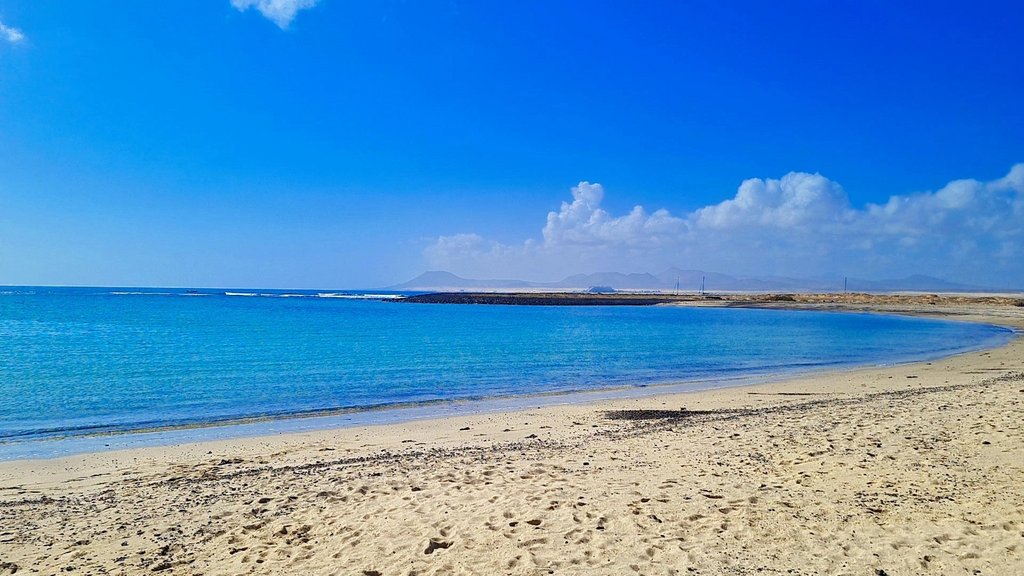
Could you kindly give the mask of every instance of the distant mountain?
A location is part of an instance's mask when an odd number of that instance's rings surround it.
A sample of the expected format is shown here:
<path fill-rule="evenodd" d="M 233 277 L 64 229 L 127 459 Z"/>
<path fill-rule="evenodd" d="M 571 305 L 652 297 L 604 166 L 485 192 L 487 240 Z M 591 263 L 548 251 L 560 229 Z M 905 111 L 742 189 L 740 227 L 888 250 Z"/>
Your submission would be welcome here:
<path fill-rule="evenodd" d="M 842 279 L 830 282 L 780 277 L 736 277 L 720 273 L 670 268 L 656 275 L 648 274 L 625 274 L 610 272 L 571 276 L 552 285 L 562 288 L 585 288 L 596 285 L 610 286 L 622 290 L 654 290 L 665 291 L 678 289 L 682 291 L 698 291 L 703 286 L 708 291 L 785 291 L 842 290 Z"/>
<path fill-rule="evenodd" d="M 620 290 L 642 290 L 661 289 L 663 283 L 656 277 L 648 273 L 634 273 L 626 274 L 615 272 L 601 272 L 590 274 L 581 274 L 570 276 L 559 282 L 553 283 L 554 287 L 567 288 L 588 288 L 594 286 L 608 286 Z"/>
<path fill-rule="evenodd" d="M 850 278 L 848 288 L 852 291 L 897 291 L 920 292 L 975 292 L 988 290 L 987 288 L 951 282 L 939 278 L 923 275 L 913 275 L 905 278 L 874 281 Z"/>
<path fill-rule="evenodd" d="M 389 290 L 424 291 L 457 291 L 474 290 L 487 291 L 510 290 L 585 290 L 595 286 L 610 287 L 617 290 L 669 291 L 677 289 L 687 292 L 696 292 L 703 286 L 706 291 L 767 292 L 838 292 L 844 289 L 844 277 L 793 278 L 777 276 L 753 277 L 737 277 L 719 273 L 671 268 L 658 274 L 642 273 L 601 272 L 589 274 L 576 274 L 556 282 L 533 282 L 511 279 L 467 279 L 445 271 L 428 271 L 407 282 L 388 287 Z M 929 276 L 915 275 L 900 279 L 872 280 L 849 278 L 845 285 L 849 291 L 870 292 L 976 292 L 990 290 L 986 288 L 956 283 Z"/>
<path fill-rule="evenodd" d="M 517 289 L 538 287 L 536 283 L 510 279 L 499 279 L 483 280 L 463 278 L 446 271 L 429 271 L 423 273 L 407 282 L 388 287 L 387 290 L 404 291 L 429 290 L 497 289 L 517 288 Z"/>

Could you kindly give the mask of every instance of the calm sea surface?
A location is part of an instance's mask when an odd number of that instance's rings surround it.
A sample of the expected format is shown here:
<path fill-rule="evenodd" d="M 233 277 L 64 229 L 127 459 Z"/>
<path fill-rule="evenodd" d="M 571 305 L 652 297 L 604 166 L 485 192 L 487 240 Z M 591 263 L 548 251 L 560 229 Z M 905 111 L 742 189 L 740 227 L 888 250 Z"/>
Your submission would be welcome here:
<path fill-rule="evenodd" d="M 860 314 L 660 307 L 531 307 L 404 304 L 312 292 L 183 290 L 0 288 L 0 445 L 162 427 L 198 425 L 258 417 L 300 415 L 324 411 L 589 390 L 597 388 L 695 381 L 703 388 L 754 374 L 789 372 L 831 366 L 886 363 L 931 357 L 1002 343 L 1011 331 L 993 326 Z"/>

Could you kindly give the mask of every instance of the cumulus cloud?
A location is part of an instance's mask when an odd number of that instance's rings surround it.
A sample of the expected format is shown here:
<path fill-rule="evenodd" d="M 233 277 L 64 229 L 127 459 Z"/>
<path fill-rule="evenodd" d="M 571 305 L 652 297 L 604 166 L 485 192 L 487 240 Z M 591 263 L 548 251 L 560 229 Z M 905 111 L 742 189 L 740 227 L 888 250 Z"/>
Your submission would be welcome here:
<path fill-rule="evenodd" d="M 2 22 L 0 22 L 0 38 L 1 38 L 13 44 L 19 43 L 25 40 L 25 37 L 21 30 L 6 25 Z"/>
<path fill-rule="evenodd" d="M 316 5 L 319 0 L 231 0 L 231 4 L 239 11 L 243 11 L 254 8 L 282 29 L 286 29 L 300 10 L 310 8 Z"/>
<path fill-rule="evenodd" d="M 562 245 L 569 244 L 600 245 L 617 244 L 636 247 L 657 246 L 673 239 L 681 232 L 685 224 L 684 220 L 671 216 L 665 209 L 648 214 L 642 206 L 635 206 L 626 216 L 614 217 L 600 207 L 604 194 L 603 186 L 583 181 L 572 189 L 573 202 L 562 202 L 560 212 L 549 212 L 542 235 L 546 245 Z"/>
<path fill-rule="evenodd" d="M 569 273 L 612 269 L 622 271 L 658 271 L 673 265 L 744 274 L 781 274 L 797 276 L 845 273 L 866 277 L 904 276 L 917 273 L 998 286 L 1024 285 L 1024 164 L 1016 164 L 1005 177 L 985 182 L 971 179 L 953 181 L 935 191 L 893 196 L 883 203 L 854 207 L 841 185 L 819 174 L 792 172 L 778 179 L 750 179 L 742 182 L 733 197 L 686 214 L 674 215 L 663 209 L 650 212 L 640 205 L 618 216 L 601 207 L 605 192 L 599 183 L 581 182 L 571 190 L 572 199 L 548 214 L 539 238 L 508 245 L 489 240 L 475 232 L 438 237 L 424 252 L 428 265 L 476 276 L 516 276 L 550 280 Z"/>
<path fill-rule="evenodd" d="M 774 228 L 787 228 L 828 223 L 839 223 L 847 220 L 854 215 L 846 195 L 842 187 L 819 174 L 812 174 L 791 172 L 779 180 L 748 179 L 741 184 L 734 198 L 697 210 L 694 219 L 696 225 L 714 229 L 725 229 L 750 226 Z"/>

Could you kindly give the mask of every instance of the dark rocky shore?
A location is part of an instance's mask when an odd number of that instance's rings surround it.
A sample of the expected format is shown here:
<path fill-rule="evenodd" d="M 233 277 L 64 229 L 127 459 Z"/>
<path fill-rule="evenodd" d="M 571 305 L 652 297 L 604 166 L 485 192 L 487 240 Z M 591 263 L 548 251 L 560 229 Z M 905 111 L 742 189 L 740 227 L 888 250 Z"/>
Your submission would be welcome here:
<path fill-rule="evenodd" d="M 480 293 L 459 292 L 455 293 L 434 293 L 411 296 L 398 302 L 415 303 L 517 305 L 575 305 L 579 306 L 608 305 L 616 306 L 627 305 L 651 305 L 682 301 L 693 301 L 703 299 L 698 296 L 679 296 L 660 294 L 602 294 L 580 293 Z"/>
<path fill-rule="evenodd" d="M 628 293 L 614 293 L 600 294 L 580 292 L 438 292 L 407 297 L 395 301 L 407 303 L 506 305 L 619 306 L 628 305 L 637 306 L 675 303 L 702 304 L 721 306 L 766 307 L 782 306 L 790 307 L 829 305 L 955 305 L 1024 306 L 1024 299 L 1008 296 L 953 294 L 883 294 L 849 293 L 820 294 L 810 293 L 775 294 L 765 293 L 708 294 Z"/>

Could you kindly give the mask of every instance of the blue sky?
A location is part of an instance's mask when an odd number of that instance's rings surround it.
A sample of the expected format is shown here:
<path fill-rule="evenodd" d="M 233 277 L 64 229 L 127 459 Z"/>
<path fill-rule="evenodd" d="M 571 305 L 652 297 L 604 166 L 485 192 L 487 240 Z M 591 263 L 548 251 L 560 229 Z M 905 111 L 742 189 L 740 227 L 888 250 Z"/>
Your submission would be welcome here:
<path fill-rule="evenodd" d="M 1017 27 L 1024 14 L 1020 3 L 762 2 L 478 2 L 295 0 L 180 0 L 173 2 L 0 0 L 0 284 L 304 287 L 373 287 L 399 282 L 426 269 L 445 268 L 467 276 L 512 276 L 540 280 L 599 270 L 656 271 L 672 266 L 743 274 L 840 275 L 876 278 L 922 274 L 1024 288 L 1024 116 L 1024 54 Z"/>

